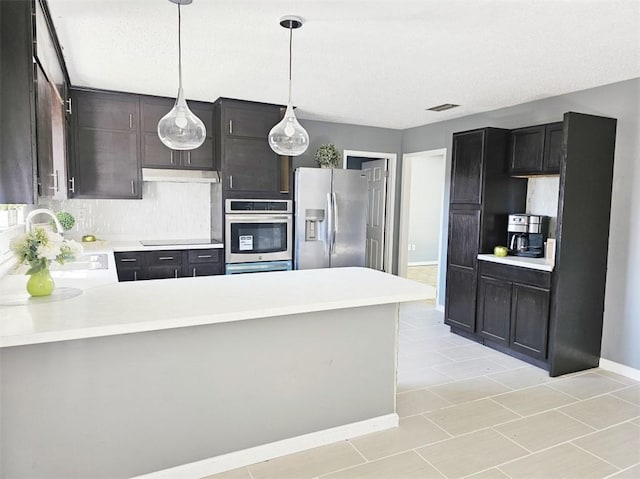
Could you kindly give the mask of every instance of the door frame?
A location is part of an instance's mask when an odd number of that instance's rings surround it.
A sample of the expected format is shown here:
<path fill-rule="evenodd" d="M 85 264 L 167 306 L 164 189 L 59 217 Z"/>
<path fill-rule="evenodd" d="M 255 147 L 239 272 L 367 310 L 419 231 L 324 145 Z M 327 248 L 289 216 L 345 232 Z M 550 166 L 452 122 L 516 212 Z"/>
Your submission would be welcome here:
<path fill-rule="evenodd" d="M 447 148 L 441 148 L 432 150 L 404 154 L 402 158 L 402 167 L 400 210 L 399 235 L 398 256 L 398 276 L 407 278 L 408 246 L 408 239 L 410 204 L 411 192 L 411 180 L 412 166 L 413 162 L 420 158 L 441 157 L 444 164 L 443 187 L 442 196 L 440 202 L 441 206 L 440 209 L 442 214 L 439 229 L 438 264 L 438 270 L 437 285 L 442 284 L 441 271 L 442 273 L 442 247 L 446 239 L 447 229 L 444 225 L 445 199 L 445 189 L 447 176 L 446 163 Z M 442 288 L 437 288 L 437 292 L 436 305 L 442 304 Z"/>
<path fill-rule="evenodd" d="M 384 271 L 388 273 L 392 273 L 395 259 L 393 253 L 394 240 L 393 237 L 394 230 L 395 210 L 396 179 L 397 157 L 397 153 L 375 152 L 371 152 L 345 149 L 343 152 L 343 163 L 342 168 L 347 169 L 347 156 L 364 157 L 374 159 L 386 159 L 388 168 L 387 191 L 385 201 L 385 223 L 384 256 Z"/>

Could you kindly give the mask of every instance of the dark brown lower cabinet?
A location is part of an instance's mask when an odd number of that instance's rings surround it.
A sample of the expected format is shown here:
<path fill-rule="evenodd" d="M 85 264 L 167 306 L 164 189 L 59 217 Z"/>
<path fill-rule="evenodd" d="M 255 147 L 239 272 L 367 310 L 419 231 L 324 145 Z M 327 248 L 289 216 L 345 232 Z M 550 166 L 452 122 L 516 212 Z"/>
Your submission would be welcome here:
<path fill-rule="evenodd" d="M 499 345 L 537 360 L 544 361 L 547 357 L 551 273 L 542 271 L 481 261 L 478 294 L 478 306 L 477 310 L 478 328 L 477 334 L 492 344 Z"/>
<path fill-rule="evenodd" d="M 476 271 L 475 269 L 449 265 L 447 272 L 446 318 L 445 323 L 453 327 L 458 328 L 471 333 L 475 331 L 476 287 Z"/>
<path fill-rule="evenodd" d="M 121 252 L 115 253 L 118 278 L 120 282 L 128 281 L 176 278 L 188 276 L 204 276 L 224 274 L 223 249 L 215 249 L 175 250 Z"/>

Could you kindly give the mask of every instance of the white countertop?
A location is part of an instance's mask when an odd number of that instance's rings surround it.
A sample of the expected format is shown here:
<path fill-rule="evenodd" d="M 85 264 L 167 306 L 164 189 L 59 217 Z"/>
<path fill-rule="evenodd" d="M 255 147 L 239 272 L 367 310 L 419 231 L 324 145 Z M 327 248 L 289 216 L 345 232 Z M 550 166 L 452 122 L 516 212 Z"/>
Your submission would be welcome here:
<path fill-rule="evenodd" d="M 200 249 L 220 249 L 224 247 L 223 243 L 212 239 L 212 243 L 205 244 L 197 243 L 199 244 L 165 245 L 143 246 L 139 241 L 130 241 L 109 241 L 108 243 L 114 252 L 146 251 L 171 250 Z"/>
<path fill-rule="evenodd" d="M 23 306 L 0 306 L 0 347 L 6 347 L 149 331 L 327 310 L 421 300 L 427 299 L 430 291 L 428 286 L 389 274 L 365 268 L 332 268 L 328 269 L 273 272 L 254 274 L 203 277 L 116 283 L 86 289 L 79 296 L 56 302 L 31 304 Z"/>
<path fill-rule="evenodd" d="M 478 257 L 479 260 L 492 262 L 527 268 L 550 272 L 553 271 L 554 265 L 547 262 L 545 258 L 532 258 L 516 256 L 511 256 L 499 257 L 492 254 L 479 254 Z"/>

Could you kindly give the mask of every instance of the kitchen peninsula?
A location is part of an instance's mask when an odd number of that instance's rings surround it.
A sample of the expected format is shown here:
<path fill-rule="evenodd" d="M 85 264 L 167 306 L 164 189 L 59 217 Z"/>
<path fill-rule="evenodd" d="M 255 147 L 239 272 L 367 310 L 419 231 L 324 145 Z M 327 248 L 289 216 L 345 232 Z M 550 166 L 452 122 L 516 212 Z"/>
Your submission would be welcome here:
<path fill-rule="evenodd" d="M 398 304 L 427 298 L 427 286 L 366 268 L 328 269 L 116 283 L 85 289 L 81 295 L 65 301 L 0 308 L 1 411 L 3 452 L 2 477 L 129 477 L 146 474 L 152 477 L 197 477 L 279 455 L 397 425 L 395 406 Z M 142 442 L 151 445 L 145 454 L 134 453 Z"/>

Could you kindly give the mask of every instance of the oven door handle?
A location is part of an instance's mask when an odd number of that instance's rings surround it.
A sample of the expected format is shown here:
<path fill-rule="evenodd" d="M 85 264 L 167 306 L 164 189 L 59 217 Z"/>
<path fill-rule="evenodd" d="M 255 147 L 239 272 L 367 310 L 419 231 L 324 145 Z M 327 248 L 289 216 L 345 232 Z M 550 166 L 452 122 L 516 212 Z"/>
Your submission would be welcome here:
<path fill-rule="evenodd" d="M 291 221 L 293 215 L 258 215 L 254 214 L 248 215 L 234 215 L 226 214 L 226 221 L 229 222 L 259 223 L 267 223 L 271 222 L 280 223 L 285 223 Z"/>

